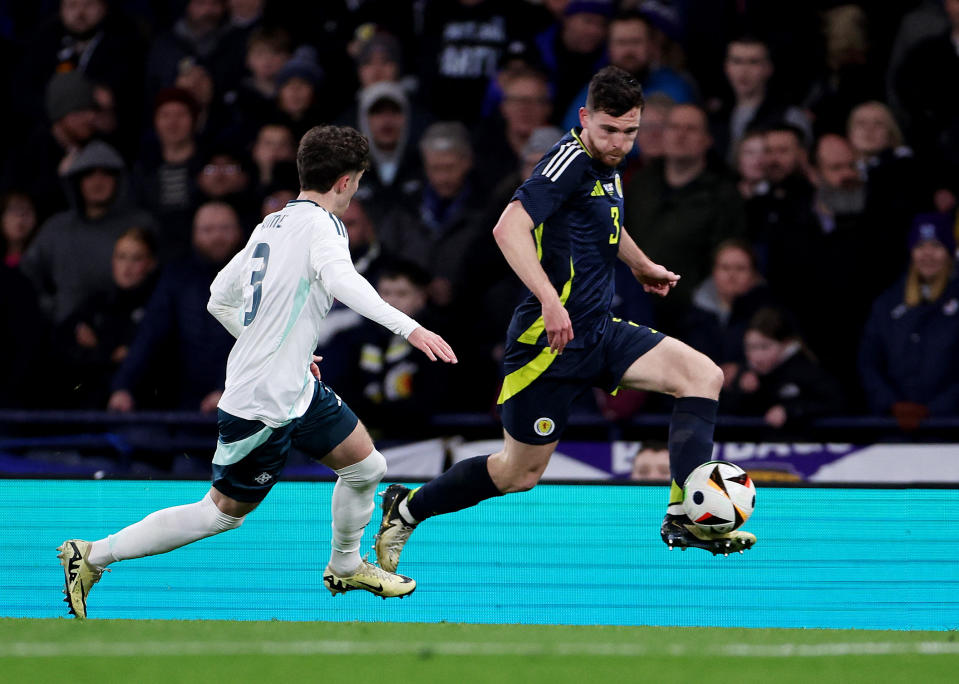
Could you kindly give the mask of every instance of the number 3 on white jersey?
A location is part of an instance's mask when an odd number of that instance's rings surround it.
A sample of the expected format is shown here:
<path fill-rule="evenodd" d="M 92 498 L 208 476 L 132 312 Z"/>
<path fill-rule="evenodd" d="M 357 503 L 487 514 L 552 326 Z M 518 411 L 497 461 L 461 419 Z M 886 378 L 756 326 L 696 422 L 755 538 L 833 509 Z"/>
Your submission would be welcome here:
<path fill-rule="evenodd" d="M 244 299 L 250 298 L 250 305 L 246 308 L 243 326 L 249 326 L 255 318 L 260 304 L 262 292 L 262 282 L 266 274 L 269 261 L 270 249 L 268 243 L 258 243 L 255 247 L 253 253 L 254 268 L 251 276 L 250 285 L 244 289 Z"/>

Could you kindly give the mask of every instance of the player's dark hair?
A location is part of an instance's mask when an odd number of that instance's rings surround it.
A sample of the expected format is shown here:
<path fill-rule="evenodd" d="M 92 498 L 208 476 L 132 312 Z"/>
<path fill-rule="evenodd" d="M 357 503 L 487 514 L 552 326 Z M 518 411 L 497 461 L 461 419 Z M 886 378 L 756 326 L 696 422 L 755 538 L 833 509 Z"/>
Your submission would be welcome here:
<path fill-rule="evenodd" d="M 297 166 L 301 189 L 324 193 L 329 191 L 337 180 L 345 175 L 367 170 L 369 166 L 369 144 L 366 138 L 355 129 L 348 126 L 317 126 L 306 132 L 300 142 L 297 154 Z"/>
<path fill-rule="evenodd" d="M 589 84 L 586 102 L 586 107 L 590 112 L 602 111 L 614 117 L 618 117 L 637 107 L 642 108 L 645 101 L 640 83 L 632 74 L 618 67 L 610 65 L 602 69 L 593 76 Z"/>

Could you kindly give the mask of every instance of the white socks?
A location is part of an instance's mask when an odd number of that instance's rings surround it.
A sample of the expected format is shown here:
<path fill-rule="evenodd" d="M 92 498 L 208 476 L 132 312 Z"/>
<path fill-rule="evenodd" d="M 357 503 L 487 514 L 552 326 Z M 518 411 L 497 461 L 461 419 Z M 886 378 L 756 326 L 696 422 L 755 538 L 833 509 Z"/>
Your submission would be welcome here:
<path fill-rule="evenodd" d="M 164 553 L 193 542 L 240 526 L 244 519 L 227 515 L 218 509 L 209 492 L 198 502 L 160 510 L 104 539 L 94 542 L 87 561 L 96 566 L 104 567 L 114 562 Z"/>
<path fill-rule="evenodd" d="M 364 460 L 335 471 L 338 477 L 332 496 L 332 552 L 329 564 L 333 572 L 339 575 L 350 575 L 358 568 L 361 562 L 359 551 L 361 539 L 375 507 L 374 502 L 375 489 L 386 472 L 387 467 L 385 458 L 375 449 Z"/>

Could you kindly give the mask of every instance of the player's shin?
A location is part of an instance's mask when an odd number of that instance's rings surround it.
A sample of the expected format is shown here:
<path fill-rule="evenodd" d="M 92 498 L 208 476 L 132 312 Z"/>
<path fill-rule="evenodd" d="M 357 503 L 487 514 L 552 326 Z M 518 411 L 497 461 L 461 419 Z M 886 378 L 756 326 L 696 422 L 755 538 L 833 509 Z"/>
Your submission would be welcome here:
<path fill-rule="evenodd" d="M 713 449 L 713 438 L 719 401 L 701 397 L 681 397 L 676 399 L 670 423 L 668 443 L 672 481 L 667 512 L 674 515 L 682 515 L 682 487 L 690 472 L 701 464 L 711 460 Z"/>
<path fill-rule="evenodd" d="M 338 477 L 332 496 L 332 550 L 329 566 L 335 573 L 349 575 L 361 564 L 359 549 L 364 530 L 369 522 L 375 505 L 374 500 L 376 487 L 386 472 L 386 460 L 378 451 L 374 450 L 363 460 L 335 471 Z"/>

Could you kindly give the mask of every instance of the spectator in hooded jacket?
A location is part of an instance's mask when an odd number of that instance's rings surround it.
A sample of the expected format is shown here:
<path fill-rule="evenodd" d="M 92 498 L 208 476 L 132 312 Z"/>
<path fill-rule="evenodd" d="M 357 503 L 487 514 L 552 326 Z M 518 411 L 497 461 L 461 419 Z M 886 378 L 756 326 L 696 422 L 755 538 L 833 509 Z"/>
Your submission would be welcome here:
<path fill-rule="evenodd" d="M 878 415 L 893 415 L 904 430 L 913 430 L 927 416 L 959 416 L 959 280 L 954 277 L 956 245 L 952 217 L 940 214 L 920 214 L 915 218 L 909 236 L 910 262 L 905 277 L 879 297 L 874 305 L 861 342 L 859 368 L 871 411 Z"/>
<path fill-rule="evenodd" d="M 21 260 L 21 269 L 33 282 L 45 312 L 54 323 L 63 322 L 88 296 L 109 288 L 111 283 L 111 259 L 115 240 L 133 225 L 153 230 L 155 224 L 150 216 L 129 203 L 126 176 L 122 159 L 110 145 L 100 141 L 92 141 L 78 153 L 68 168 L 66 175 L 74 208 L 55 215 L 45 222 Z"/>

